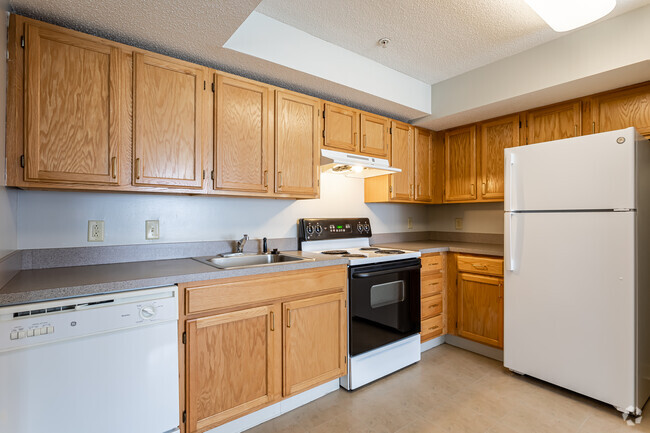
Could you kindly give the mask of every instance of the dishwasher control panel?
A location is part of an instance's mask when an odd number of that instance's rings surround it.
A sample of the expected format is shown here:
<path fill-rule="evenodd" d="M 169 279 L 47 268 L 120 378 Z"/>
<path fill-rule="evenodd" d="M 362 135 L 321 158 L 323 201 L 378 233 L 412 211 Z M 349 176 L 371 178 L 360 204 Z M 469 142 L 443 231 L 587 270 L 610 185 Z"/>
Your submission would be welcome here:
<path fill-rule="evenodd" d="M 178 319 L 177 293 L 175 289 L 169 292 L 171 296 L 154 299 L 144 296 L 121 299 L 94 301 L 77 303 L 71 308 L 34 308 L 16 312 L 17 307 L 12 307 L 8 313 L 3 312 L 8 308 L 0 309 L 0 352 L 30 346 L 109 332 L 114 332 Z"/>

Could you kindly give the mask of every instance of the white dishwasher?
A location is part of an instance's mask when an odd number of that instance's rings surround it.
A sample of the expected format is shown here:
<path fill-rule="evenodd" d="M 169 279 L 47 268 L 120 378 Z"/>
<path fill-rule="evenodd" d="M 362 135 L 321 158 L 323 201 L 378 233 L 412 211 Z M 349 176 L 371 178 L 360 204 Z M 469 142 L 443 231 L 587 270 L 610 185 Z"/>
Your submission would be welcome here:
<path fill-rule="evenodd" d="M 12 306 L 0 308 L 0 432 L 23 433 L 156 433 L 177 432 L 179 423 L 178 344 L 178 290 L 175 286 Z"/>

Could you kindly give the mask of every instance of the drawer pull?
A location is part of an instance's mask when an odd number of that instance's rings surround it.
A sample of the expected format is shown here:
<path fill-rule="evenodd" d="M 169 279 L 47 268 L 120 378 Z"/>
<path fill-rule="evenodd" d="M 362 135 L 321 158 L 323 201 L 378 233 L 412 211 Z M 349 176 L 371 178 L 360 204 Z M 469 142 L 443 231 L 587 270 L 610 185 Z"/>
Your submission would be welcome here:
<path fill-rule="evenodd" d="M 436 325 L 437 326 L 429 327 L 428 330 L 434 330 L 440 327 Z"/>
<path fill-rule="evenodd" d="M 476 269 L 484 270 L 488 270 L 488 266 L 487 265 L 473 264 L 471 265 Z"/>
<path fill-rule="evenodd" d="M 432 287 L 439 284 L 439 282 L 432 282 L 428 284 L 428 285 Z"/>
<path fill-rule="evenodd" d="M 439 306 L 439 304 L 433 304 L 428 307 L 430 308 L 435 308 Z"/>

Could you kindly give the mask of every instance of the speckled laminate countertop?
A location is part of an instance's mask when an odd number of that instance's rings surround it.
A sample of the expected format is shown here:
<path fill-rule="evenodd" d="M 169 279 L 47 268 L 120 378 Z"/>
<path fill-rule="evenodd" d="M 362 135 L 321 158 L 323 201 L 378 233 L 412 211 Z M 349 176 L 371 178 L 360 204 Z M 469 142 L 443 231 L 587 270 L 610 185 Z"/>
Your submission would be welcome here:
<path fill-rule="evenodd" d="M 344 264 L 348 264 L 348 259 L 329 256 L 325 257 L 294 251 L 287 254 L 309 257 L 316 260 L 296 263 L 291 262 L 274 265 L 225 270 L 208 265 L 192 259 L 179 259 L 68 267 L 19 271 L 0 291 L 0 307 L 4 306 L 53 300 L 83 296 L 95 295 L 189 282 L 303 269 Z"/>
<path fill-rule="evenodd" d="M 390 243 L 377 245 L 383 247 L 387 247 L 400 249 L 419 250 L 421 253 L 450 252 L 496 256 L 504 257 L 504 248 L 502 244 L 493 244 L 465 242 L 433 241 L 425 240 L 423 241 L 417 241 Z"/>

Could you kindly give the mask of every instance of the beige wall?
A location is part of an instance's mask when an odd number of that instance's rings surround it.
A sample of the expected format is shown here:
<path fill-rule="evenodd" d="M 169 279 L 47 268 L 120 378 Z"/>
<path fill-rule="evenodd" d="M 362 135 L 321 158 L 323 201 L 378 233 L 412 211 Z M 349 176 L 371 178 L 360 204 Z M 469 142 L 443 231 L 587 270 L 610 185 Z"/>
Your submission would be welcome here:
<path fill-rule="evenodd" d="M 5 256 L 17 248 L 17 205 L 18 195 L 17 191 L 3 186 L 6 184 L 5 173 L 5 159 L 3 156 L 0 160 L 0 173 L 2 173 L 2 180 L 0 183 L 0 258 Z M 5 156 L 6 102 L 6 74 L 7 66 L 6 61 L 0 61 L 0 120 L 0 155 Z M 8 3 L 6 0 L 1 0 L 0 5 L 1 12 L 0 17 L 0 46 L 6 47 L 6 31 Z"/>

